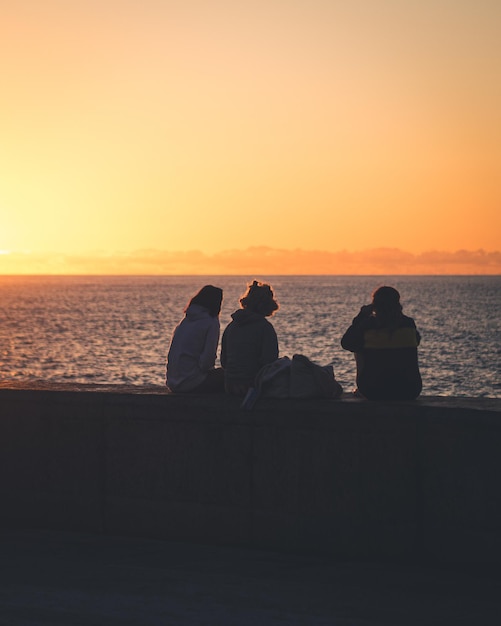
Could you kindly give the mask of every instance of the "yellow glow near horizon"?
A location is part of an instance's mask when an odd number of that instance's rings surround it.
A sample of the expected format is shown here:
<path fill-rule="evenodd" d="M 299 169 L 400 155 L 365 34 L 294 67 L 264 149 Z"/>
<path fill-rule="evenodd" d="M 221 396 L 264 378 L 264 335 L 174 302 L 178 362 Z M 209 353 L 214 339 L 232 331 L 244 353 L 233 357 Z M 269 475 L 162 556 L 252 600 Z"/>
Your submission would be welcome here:
<path fill-rule="evenodd" d="M 500 250 L 501 244 L 501 89 L 499 80 L 501 3 L 488 1 L 459 0 L 455 2 L 366 0 L 351 3 L 320 0 L 258 0 L 248 4 L 228 0 L 171 2 L 111 0 L 65 3 L 58 0 L 19 0 L 2 9 L 0 53 L 5 60 L 0 107 L 0 248 L 20 253 L 96 256 L 147 250 L 178 252 L 197 250 L 207 255 L 259 246 L 285 250 L 350 251 L 394 247 L 416 255 L 427 251 Z"/>

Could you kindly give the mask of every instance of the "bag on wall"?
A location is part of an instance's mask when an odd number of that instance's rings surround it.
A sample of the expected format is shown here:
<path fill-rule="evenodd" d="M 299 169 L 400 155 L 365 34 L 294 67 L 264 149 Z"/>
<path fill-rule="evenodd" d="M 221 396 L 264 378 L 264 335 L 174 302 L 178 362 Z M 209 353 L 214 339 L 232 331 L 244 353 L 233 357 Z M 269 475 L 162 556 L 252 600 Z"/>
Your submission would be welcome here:
<path fill-rule="evenodd" d="M 283 357 L 263 367 L 258 373 L 255 380 L 255 387 L 249 391 L 243 403 L 241 408 L 251 409 L 260 397 L 291 398 L 335 398 L 340 396 L 342 392 L 342 387 L 335 379 L 332 365 L 321 366 L 314 363 L 305 356 L 296 354 L 293 358 Z"/>

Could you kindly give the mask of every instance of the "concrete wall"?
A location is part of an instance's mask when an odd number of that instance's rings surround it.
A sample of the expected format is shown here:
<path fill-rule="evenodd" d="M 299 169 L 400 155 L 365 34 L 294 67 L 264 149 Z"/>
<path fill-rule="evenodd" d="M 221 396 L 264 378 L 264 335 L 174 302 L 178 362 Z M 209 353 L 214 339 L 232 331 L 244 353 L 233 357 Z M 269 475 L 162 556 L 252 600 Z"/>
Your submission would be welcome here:
<path fill-rule="evenodd" d="M 414 403 L 371 403 L 348 398 L 340 400 L 261 400 L 253 412 L 240 411 L 238 400 L 224 396 L 185 397 L 167 394 L 164 389 L 66 385 L 17 388 L 4 384 L 0 390 L 0 525 L 7 526 L 62 529 L 314 552 L 357 558 L 407 558 L 413 556 L 450 561 L 500 562 L 501 554 L 501 400 L 423 398 Z"/>

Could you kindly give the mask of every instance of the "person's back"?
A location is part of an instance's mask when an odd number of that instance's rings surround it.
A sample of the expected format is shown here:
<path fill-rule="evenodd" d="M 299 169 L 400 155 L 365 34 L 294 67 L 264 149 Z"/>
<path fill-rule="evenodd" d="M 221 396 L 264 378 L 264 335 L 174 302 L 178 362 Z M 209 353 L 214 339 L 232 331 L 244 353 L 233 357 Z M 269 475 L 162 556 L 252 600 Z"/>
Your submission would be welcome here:
<path fill-rule="evenodd" d="M 220 330 L 219 315 L 222 299 L 222 290 L 207 284 L 191 300 L 185 311 L 185 316 L 173 332 L 167 358 L 166 375 L 166 384 L 173 392 L 194 392 L 223 391 L 223 371 L 215 367 L 216 353 Z"/>
<path fill-rule="evenodd" d="M 221 355 L 221 363 L 225 373 L 225 384 L 227 392 L 243 396 L 254 383 L 254 378 L 261 367 L 278 359 L 278 340 L 273 325 L 265 318 L 278 309 L 278 303 L 274 300 L 273 293 L 270 287 L 254 281 L 240 301 L 243 308 L 236 311 L 232 314 L 232 320 L 223 333 Z"/>
<path fill-rule="evenodd" d="M 372 400 L 399 400 L 414 399 L 421 393 L 422 383 L 418 363 L 417 348 L 421 340 L 413 319 L 403 315 L 398 292 L 390 287 L 382 287 L 374 292 L 373 303 L 362 307 L 359 313 L 341 340 L 342 347 L 355 353 L 357 369 L 357 391 L 365 397 Z"/>

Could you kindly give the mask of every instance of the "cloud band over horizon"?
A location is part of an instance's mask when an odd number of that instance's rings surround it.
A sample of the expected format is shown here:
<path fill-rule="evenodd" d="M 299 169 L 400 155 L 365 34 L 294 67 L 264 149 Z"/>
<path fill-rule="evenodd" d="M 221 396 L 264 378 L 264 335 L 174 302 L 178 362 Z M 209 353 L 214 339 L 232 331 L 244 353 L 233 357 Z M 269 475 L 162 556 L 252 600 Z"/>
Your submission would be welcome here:
<path fill-rule="evenodd" d="M 357 251 L 330 251 L 296 249 L 292 250 L 257 246 L 239 250 L 233 249 L 210 254 L 199 251 L 174 252 L 151 249 L 128 252 L 84 254 L 77 255 L 2 251 L 0 258 L 0 275 L 95 275 L 311 275 L 315 274 L 336 275 L 501 275 L 501 251 L 461 250 L 450 252 L 435 250 L 414 254 L 395 248 L 379 248 Z"/>

